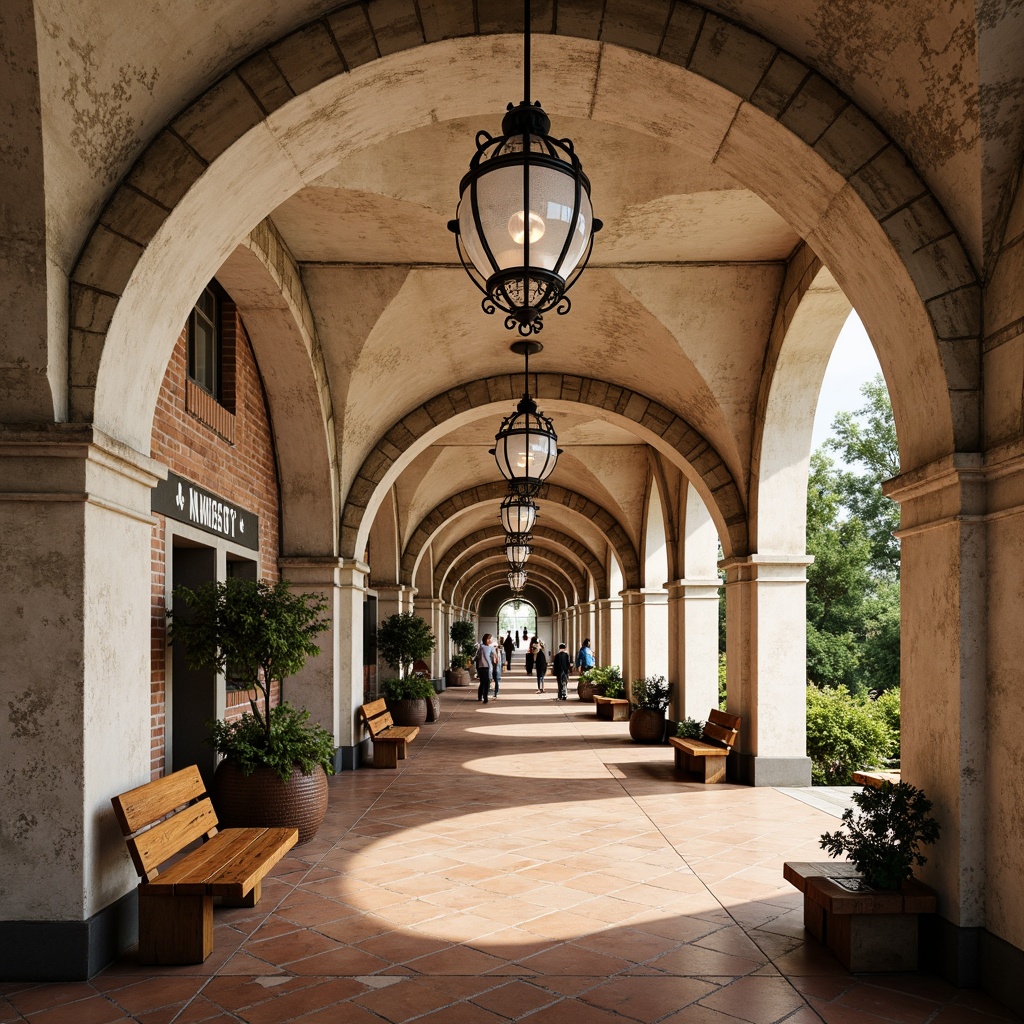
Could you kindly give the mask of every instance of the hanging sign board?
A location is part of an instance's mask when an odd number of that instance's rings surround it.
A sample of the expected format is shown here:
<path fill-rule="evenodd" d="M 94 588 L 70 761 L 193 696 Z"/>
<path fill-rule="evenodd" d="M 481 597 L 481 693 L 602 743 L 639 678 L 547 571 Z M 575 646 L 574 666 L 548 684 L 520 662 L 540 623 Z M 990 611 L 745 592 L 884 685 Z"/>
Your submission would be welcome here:
<path fill-rule="evenodd" d="M 251 550 L 259 550 L 258 516 L 169 471 L 167 480 L 159 482 L 152 492 L 152 511 L 218 536 Z"/>

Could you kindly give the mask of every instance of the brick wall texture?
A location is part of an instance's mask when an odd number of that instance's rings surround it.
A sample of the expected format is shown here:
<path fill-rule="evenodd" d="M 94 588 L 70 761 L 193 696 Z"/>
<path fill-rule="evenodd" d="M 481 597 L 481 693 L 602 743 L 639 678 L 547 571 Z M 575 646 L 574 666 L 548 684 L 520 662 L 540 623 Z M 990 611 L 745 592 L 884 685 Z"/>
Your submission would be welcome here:
<path fill-rule="evenodd" d="M 182 330 L 165 372 L 154 417 L 152 436 L 152 456 L 176 473 L 259 516 L 260 575 L 270 581 L 278 580 L 279 534 L 279 497 L 269 416 L 260 377 L 244 326 L 232 302 L 223 302 L 223 330 L 225 357 L 225 380 L 232 409 L 220 409 L 215 416 L 204 416 L 202 410 L 190 411 L 186 406 L 187 376 L 187 332 Z M 168 556 L 166 518 L 156 513 L 152 544 L 151 637 L 151 777 L 161 777 L 167 768 L 166 733 L 167 718 L 165 585 Z M 248 709 L 249 693 L 227 693 L 227 716 L 232 719 Z M 226 429 L 224 416 L 229 416 L 231 429 Z M 279 699 L 275 683 L 272 702 Z"/>

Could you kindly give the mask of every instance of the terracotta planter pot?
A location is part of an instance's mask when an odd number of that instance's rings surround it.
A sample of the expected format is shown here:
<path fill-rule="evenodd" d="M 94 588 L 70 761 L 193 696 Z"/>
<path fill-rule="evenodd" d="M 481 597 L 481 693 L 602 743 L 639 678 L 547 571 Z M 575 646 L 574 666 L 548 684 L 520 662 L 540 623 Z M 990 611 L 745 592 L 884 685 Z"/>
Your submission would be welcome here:
<path fill-rule="evenodd" d="M 463 668 L 456 670 L 457 674 L 454 684 L 456 686 L 470 686 L 472 680 L 468 669 Z"/>
<path fill-rule="evenodd" d="M 422 726 L 427 720 L 427 699 L 407 699 L 388 702 L 388 707 L 395 725 L 402 726 Z"/>
<path fill-rule="evenodd" d="M 593 703 L 594 695 L 594 683 L 591 681 L 585 681 L 581 679 L 577 685 L 577 694 L 581 702 Z"/>
<path fill-rule="evenodd" d="M 282 782 L 276 773 L 268 768 L 260 768 L 247 777 L 234 762 L 225 760 L 220 763 L 214 775 L 210 793 L 222 827 L 296 827 L 299 831 L 298 845 L 309 842 L 315 836 L 325 817 L 328 801 L 328 787 L 326 773 L 318 765 L 310 775 L 303 775 L 296 767 L 288 781 Z"/>
<path fill-rule="evenodd" d="M 629 717 L 629 730 L 631 738 L 637 743 L 660 743 L 664 740 L 666 721 L 664 711 L 647 708 L 636 708 Z"/>
<path fill-rule="evenodd" d="M 427 722 L 435 722 L 439 720 L 441 709 L 441 702 L 439 696 L 436 694 L 431 697 L 426 699 Z"/>

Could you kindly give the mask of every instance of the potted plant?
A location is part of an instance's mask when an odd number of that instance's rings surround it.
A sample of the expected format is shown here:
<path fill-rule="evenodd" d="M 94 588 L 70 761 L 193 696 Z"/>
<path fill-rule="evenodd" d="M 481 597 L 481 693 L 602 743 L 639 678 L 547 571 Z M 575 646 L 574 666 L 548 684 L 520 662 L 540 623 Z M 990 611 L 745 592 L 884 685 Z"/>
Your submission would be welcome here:
<path fill-rule="evenodd" d="M 423 618 L 410 612 L 401 612 L 390 616 L 382 620 L 376 635 L 378 651 L 388 663 L 398 670 L 400 676 L 408 676 L 414 662 L 429 657 L 436 644 L 436 640 L 427 623 Z"/>
<path fill-rule="evenodd" d="M 923 792 L 904 782 L 895 784 L 886 782 L 878 788 L 867 786 L 862 792 L 853 794 L 852 800 L 860 812 L 856 817 L 852 808 L 845 809 L 841 821 L 846 830 L 822 834 L 820 844 L 833 858 L 845 853 L 871 887 L 883 890 L 895 890 L 912 877 L 914 865 L 923 865 L 927 859 L 920 853 L 920 847 L 938 841 L 941 826 L 929 815 L 932 805 Z"/>
<path fill-rule="evenodd" d="M 221 673 L 230 666 L 231 675 L 253 691 L 250 701 L 251 712 L 232 722 L 211 722 L 211 743 L 223 757 L 215 773 L 210 792 L 221 823 L 226 827 L 298 827 L 300 845 L 313 838 L 327 812 L 327 773 L 333 772 L 334 738 L 326 729 L 308 723 L 309 713 L 284 703 L 271 707 L 271 685 L 299 671 L 308 657 L 320 653 L 315 638 L 330 625 L 322 616 L 328 607 L 321 595 L 292 593 L 288 583 L 231 579 L 206 584 L 194 591 L 181 585 L 173 590 L 176 612 L 168 611 L 168 641 L 182 645 L 187 663 L 193 669 L 212 668 Z"/>
<path fill-rule="evenodd" d="M 665 714 L 668 708 L 673 686 L 665 680 L 665 676 L 654 676 L 634 680 L 630 688 L 631 712 L 629 722 L 630 735 L 635 742 L 646 743 L 660 743 L 664 741 L 666 726 Z"/>
<path fill-rule="evenodd" d="M 451 664 L 454 675 L 448 685 L 463 686 L 469 686 L 471 681 L 469 669 L 476 650 L 476 629 L 473 623 L 467 620 L 456 620 L 451 626 L 449 631 L 450 637 L 457 649 L 451 660 Z"/>
<path fill-rule="evenodd" d="M 612 697 L 623 695 L 621 693 L 606 693 L 606 688 L 609 683 L 622 683 L 621 671 L 618 665 L 613 666 L 593 667 L 581 673 L 577 687 L 577 693 L 580 700 L 584 702 L 593 703 L 593 698 L 595 694 Z"/>
<path fill-rule="evenodd" d="M 436 696 L 429 680 L 421 675 L 409 675 L 404 677 L 392 677 L 382 680 L 380 688 L 395 724 L 401 726 L 421 726 L 428 720 L 428 700 Z"/>

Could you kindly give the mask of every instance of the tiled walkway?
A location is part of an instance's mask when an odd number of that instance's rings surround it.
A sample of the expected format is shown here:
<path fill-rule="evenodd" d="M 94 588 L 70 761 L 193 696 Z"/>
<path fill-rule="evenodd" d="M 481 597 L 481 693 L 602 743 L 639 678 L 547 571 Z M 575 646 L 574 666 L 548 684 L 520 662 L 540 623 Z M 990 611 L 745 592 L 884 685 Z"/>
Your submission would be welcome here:
<path fill-rule="evenodd" d="M 94 1024 L 130 1020 L 156 1024 L 235 1021 L 263 1024 L 300 1020 L 305 1024 L 498 1024 L 515 1019 L 535 1024 L 610 1024 L 623 1021 L 674 1024 L 810 1024 L 821 1020 L 834 1024 L 986 1024 L 1015 1019 L 980 993 L 960 991 L 930 976 L 851 976 L 804 935 L 798 896 L 781 878 L 783 860 L 823 859 L 816 840 L 836 819 L 780 791 L 680 783 L 673 778 L 670 750 L 632 745 L 625 724 L 597 723 L 592 705 L 557 702 L 521 677 L 506 679 L 499 700 L 480 706 L 473 687 L 444 693 L 442 722 L 425 726 L 409 758 L 396 770 L 361 770 L 332 779 L 329 815 L 319 836 L 280 866 L 255 910 L 218 909 L 214 953 L 203 966 L 172 969 L 139 967 L 130 954 L 87 984 L 0 986 L 0 1021 L 28 1020 L 36 1024 Z"/>

